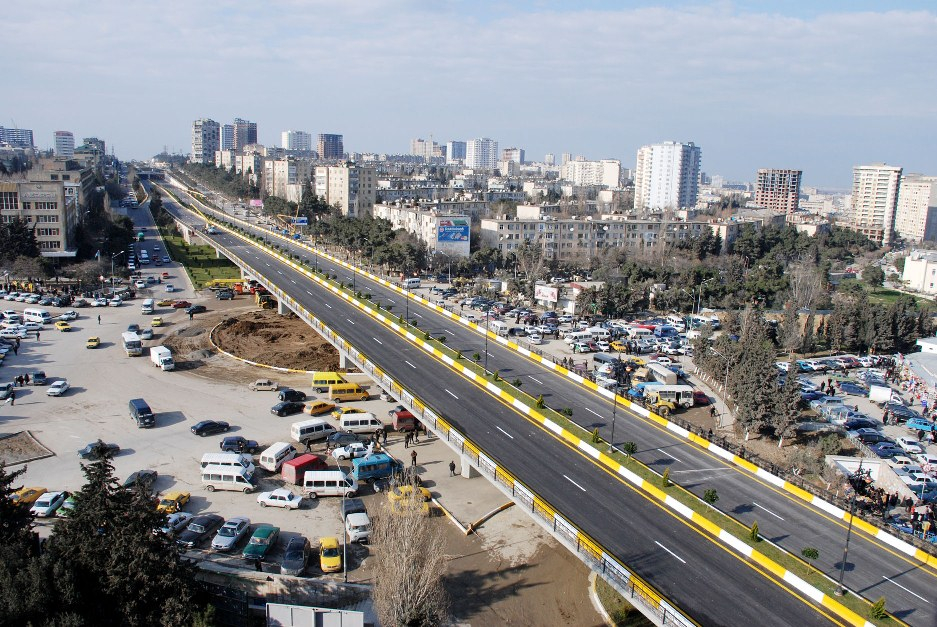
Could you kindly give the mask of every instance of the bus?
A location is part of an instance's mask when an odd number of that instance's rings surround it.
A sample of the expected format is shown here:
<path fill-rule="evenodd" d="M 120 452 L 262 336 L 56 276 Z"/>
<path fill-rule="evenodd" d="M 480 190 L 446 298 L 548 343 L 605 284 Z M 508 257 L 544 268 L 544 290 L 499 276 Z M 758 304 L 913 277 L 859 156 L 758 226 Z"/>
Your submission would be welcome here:
<path fill-rule="evenodd" d="M 122 344 L 128 356 L 138 356 L 142 355 L 142 342 L 138 334 L 134 332 L 126 332 L 122 334 Z"/>

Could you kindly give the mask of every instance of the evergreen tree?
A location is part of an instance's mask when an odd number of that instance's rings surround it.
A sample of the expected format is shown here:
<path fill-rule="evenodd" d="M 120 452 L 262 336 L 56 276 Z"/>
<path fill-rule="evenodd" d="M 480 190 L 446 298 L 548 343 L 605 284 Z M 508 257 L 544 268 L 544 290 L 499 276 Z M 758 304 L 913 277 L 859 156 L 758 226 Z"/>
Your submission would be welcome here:
<path fill-rule="evenodd" d="M 760 433 L 774 426 L 778 391 L 777 386 L 777 370 L 775 366 L 775 347 L 768 338 L 767 326 L 764 320 L 763 312 L 759 309 L 750 308 L 746 312 L 742 326 L 742 333 L 737 345 L 737 358 L 731 362 L 734 366 L 729 386 L 738 409 L 737 418 L 741 426 L 745 429 Z"/>
<path fill-rule="evenodd" d="M 787 375 L 784 383 L 777 398 L 774 427 L 776 436 L 780 439 L 792 437 L 796 432 L 796 427 L 801 417 L 801 406 L 802 402 L 800 385 L 797 375 L 797 366 L 795 360 L 791 359 L 788 365 Z"/>

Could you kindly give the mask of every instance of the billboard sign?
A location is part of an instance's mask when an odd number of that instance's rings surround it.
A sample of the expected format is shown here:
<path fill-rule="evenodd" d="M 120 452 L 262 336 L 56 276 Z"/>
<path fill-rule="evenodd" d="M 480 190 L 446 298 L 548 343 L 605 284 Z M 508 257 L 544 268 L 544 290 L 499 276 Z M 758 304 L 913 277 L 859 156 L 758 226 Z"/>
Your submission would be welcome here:
<path fill-rule="evenodd" d="M 290 220 L 293 225 L 301 225 L 303 226 L 308 225 L 308 217 L 303 216 L 301 217 L 295 217 Z"/>
<path fill-rule="evenodd" d="M 437 242 L 468 242 L 470 235 L 470 222 L 466 219 L 445 219 L 439 221 L 437 229 Z"/>
<path fill-rule="evenodd" d="M 544 285 L 535 285 L 535 300 L 549 302 L 558 302 L 558 288 Z"/>
<path fill-rule="evenodd" d="M 249 204 L 251 207 L 262 208 L 263 208 L 263 201 L 259 199 L 251 199 Z"/>

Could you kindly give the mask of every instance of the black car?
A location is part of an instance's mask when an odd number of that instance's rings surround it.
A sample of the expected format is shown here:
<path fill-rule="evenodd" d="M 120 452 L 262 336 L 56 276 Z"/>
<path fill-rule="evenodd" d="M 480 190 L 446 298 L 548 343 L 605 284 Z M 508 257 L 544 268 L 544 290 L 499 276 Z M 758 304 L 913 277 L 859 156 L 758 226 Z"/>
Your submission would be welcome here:
<path fill-rule="evenodd" d="M 871 445 L 886 442 L 894 444 L 894 441 L 890 438 L 882 434 L 876 433 L 864 433 L 860 435 L 859 434 L 858 439 L 867 445 Z"/>
<path fill-rule="evenodd" d="M 232 300 L 234 297 L 234 292 L 231 290 L 221 290 L 215 293 L 218 300 Z"/>
<path fill-rule="evenodd" d="M 135 323 L 128 325 L 127 330 L 127 332 L 135 333 L 139 333 L 140 331 L 140 325 Z"/>
<path fill-rule="evenodd" d="M 347 498 L 342 500 L 341 505 L 341 509 L 342 521 L 350 514 L 357 513 L 367 513 L 367 510 L 362 499 L 358 498 Z"/>
<path fill-rule="evenodd" d="M 82 459 L 96 460 L 108 457 L 114 457 L 120 450 L 119 445 L 111 443 L 106 443 L 101 440 L 89 444 L 78 452 L 79 457 Z"/>
<path fill-rule="evenodd" d="M 310 543 L 304 536 L 297 536 L 290 539 L 287 545 L 281 565 L 280 570 L 281 574 L 287 575 L 298 576 L 302 575 L 307 565 L 311 551 Z"/>
<path fill-rule="evenodd" d="M 261 448 L 257 441 L 247 439 L 241 436 L 226 436 L 220 443 L 220 448 L 222 452 L 255 453 Z"/>
<path fill-rule="evenodd" d="M 131 488 L 138 484 L 142 486 L 145 490 L 150 491 L 152 488 L 158 476 L 158 472 L 154 470 L 145 469 L 133 472 L 124 482 L 122 485 L 123 488 Z"/>
<path fill-rule="evenodd" d="M 207 308 L 203 305 L 191 305 L 185 309 L 185 313 L 190 314 L 194 314 L 206 312 Z"/>
<path fill-rule="evenodd" d="M 306 400 L 306 394 L 302 391 L 289 388 L 285 388 L 278 393 L 278 397 L 280 401 L 302 401 Z"/>
<path fill-rule="evenodd" d="M 223 525 L 225 519 L 221 516 L 216 514 L 205 514 L 197 516 L 192 519 L 184 530 L 177 535 L 176 541 L 179 546 L 192 549 Z"/>
<path fill-rule="evenodd" d="M 326 439 L 326 444 L 328 448 L 338 448 L 354 442 L 366 442 L 369 436 L 347 432 L 339 432 L 337 431 L 330 434 Z"/>
<path fill-rule="evenodd" d="M 285 401 L 274 405 L 271 409 L 271 413 L 281 417 L 302 412 L 305 403 L 290 401 Z"/>
<path fill-rule="evenodd" d="M 230 426 L 227 422 L 221 421 L 206 420 L 193 425 L 190 429 L 193 434 L 204 437 L 210 435 L 226 432 L 230 430 Z"/>

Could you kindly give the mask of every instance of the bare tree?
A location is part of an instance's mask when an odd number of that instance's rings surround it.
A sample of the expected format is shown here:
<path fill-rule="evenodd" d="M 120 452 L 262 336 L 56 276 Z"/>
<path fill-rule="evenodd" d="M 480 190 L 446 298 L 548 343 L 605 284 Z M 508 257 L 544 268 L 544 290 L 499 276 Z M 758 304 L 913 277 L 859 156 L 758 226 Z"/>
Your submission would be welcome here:
<path fill-rule="evenodd" d="M 806 259 L 802 258 L 791 263 L 787 271 L 790 293 L 790 299 L 795 309 L 806 308 L 811 310 L 822 292 L 822 284 L 817 267 Z"/>
<path fill-rule="evenodd" d="M 447 619 L 448 599 L 443 583 L 446 565 L 442 535 L 437 528 L 426 520 L 423 506 L 429 506 L 420 500 L 419 489 L 413 489 L 410 496 L 399 501 L 393 512 L 385 512 L 375 520 L 372 538 L 377 550 L 373 594 L 375 608 L 381 623 L 388 627 L 416 626 L 423 627 L 443 624 Z"/>

